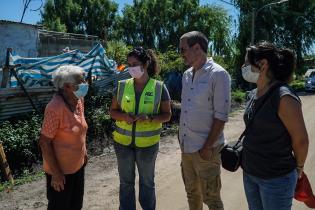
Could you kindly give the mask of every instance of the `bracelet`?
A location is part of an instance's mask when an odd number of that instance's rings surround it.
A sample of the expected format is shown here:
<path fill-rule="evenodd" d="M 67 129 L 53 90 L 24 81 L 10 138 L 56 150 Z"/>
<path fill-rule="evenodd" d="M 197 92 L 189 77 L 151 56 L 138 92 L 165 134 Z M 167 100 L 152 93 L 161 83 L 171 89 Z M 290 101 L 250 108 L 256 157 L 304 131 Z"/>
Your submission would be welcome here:
<path fill-rule="evenodd" d="M 300 166 L 297 165 L 296 168 L 299 169 L 303 169 L 304 167 L 304 165 Z"/>

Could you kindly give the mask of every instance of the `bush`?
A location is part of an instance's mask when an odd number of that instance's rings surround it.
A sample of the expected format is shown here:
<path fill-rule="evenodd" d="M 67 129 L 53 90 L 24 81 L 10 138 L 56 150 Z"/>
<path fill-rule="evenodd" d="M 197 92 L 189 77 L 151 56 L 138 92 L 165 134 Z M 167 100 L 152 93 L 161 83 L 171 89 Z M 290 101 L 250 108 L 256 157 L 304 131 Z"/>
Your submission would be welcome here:
<path fill-rule="evenodd" d="M 93 154 L 101 154 L 104 148 L 108 146 L 111 142 L 111 134 L 113 130 L 114 126 L 114 121 L 110 117 L 109 113 L 109 109 L 111 102 L 112 97 L 108 95 L 104 96 L 88 96 L 85 100 L 85 115 L 87 123 L 89 127 L 87 137 L 87 141 L 89 152 Z"/>
<path fill-rule="evenodd" d="M 241 90 L 237 89 L 238 90 L 232 91 L 231 96 L 232 100 L 232 104 L 233 102 L 240 103 L 244 103 L 246 98 L 246 93 Z"/>
<path fill-rule="evenodd" d="M 168 72 L 173 71 L 180 72 L 184 72 L 187 68 L 183 62 L 183 61 L 180 55 L 175 49 L 175 47 L 171 46 L 170 46 L 168 50 L 164 53 L 158 53 L 157 55 L 160 62 L 161 71 L 160 75 L 163 79 Z"/>
<path fill-rule="evenodd" d="M 290 85 L 296 92 L 300 92 L 305 90 L 305 84 L 304 80 L 294 80 Z"/>
<path fill-rule="evenodd" d="M 126 64 L 127 62 L 127 55 L 131 49 L 131 47 L 126 45 L 124 42 L 120 41 L 109 41 L 108 43 L 107 41 L 106 53 L 109 58 L 115 60 L 119 66 L 121 64 Z"/>
<path fill-rule="evenodd" d="M 17 175 L 22 173 L 26 168 L 31 168 L 32 164 L 39 161 L 40 155 L 38 146 L 38 142 L 42 120 L 42 116 L 34 114 L 34 115 L 23 120 L 18 120 L 6 121 L 0 124 L 0 141 L 2 142 L 6 155 L 8 162 L 13 174 Z"/>

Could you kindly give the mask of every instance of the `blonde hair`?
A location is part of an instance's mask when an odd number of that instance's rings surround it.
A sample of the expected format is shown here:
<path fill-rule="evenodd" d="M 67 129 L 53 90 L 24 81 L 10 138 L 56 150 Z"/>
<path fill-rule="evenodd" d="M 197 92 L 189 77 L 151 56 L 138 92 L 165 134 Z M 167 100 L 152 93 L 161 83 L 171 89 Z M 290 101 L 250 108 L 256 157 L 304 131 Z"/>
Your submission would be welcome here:
<path fill-rule="evenodd" d="M 75 66 L 71 65 L 63 65 L 65 66 L 60 66 L 53 75 L 53 80 L 54 86 L 58 89 L 62 89 L 64 84 L 67 83 L 73 83 L 77 82 L 78 78 L 84 74 L 84 71 L 82 67 Z"/>

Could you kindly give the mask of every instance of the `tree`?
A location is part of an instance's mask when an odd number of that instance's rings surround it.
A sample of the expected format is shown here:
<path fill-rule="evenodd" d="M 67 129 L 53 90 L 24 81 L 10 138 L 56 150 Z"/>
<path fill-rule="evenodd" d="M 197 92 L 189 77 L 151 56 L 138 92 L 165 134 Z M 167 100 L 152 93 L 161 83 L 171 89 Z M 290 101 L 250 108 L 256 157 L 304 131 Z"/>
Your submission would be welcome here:
<path fill-rule="evenodd" d="M 126 6 L 123 11 L 123 15 L 120 21 L 120 26 L 122 30 L 122 38 L 128 45 L 142 45 L 151 48 L 157 48 L 163 52 L 167 50 L 169 46 L 177 46 L 181 35 L 192 30 L 198 30 L 204 32 L 211 42 L 212 53 L 223 54 L 228 53 L 230 26 L 230 18 L 222 8 L 208 5 L 204 6 L 200 6 L 198 0 L 134 0 L 134 4 Z"/>
<path fill-rule="evenodd" d="M 62 32 L 66 32 L 67 30 L 67 28 L 65 24 L 63 22 L 62 24 L 60 18 L 55 12 L 55 8 L 54 1 L 52 0 L 47 0 L 46 4 L 44 5 L 44 9 L 41 13 L 42 17 L 42 23 L 44 27 L 45 28 L 52 31 Z"/>
<path fill-rule="evenodd" d="M 275 39 L 276 42 L 284 46 L 288 47 L 292 49 L 296 52 L 297 58 L 297 66 L 298 74 L 304 73 L 304 56 L 308 54 L 314 43 L 315 35 L 315 1 L 307 0 L 302 2 L 292 1 L 288 2 L 287 7 L 281 8 L 283 9 L 279 11 L 275 11 L 273 15 L 276 16 L 281 12 L 283 15 L 279 16 L 282 17 L 277 21 L 279 26 L 274 29 Z"/>
<path fill-rule="evenodd" d="M 118 65 L 123 64 L 127 64 L 127 56 L 128 54 L 131 49 L 131 47 L 128 47 L 125 43 L 121 41 L 117 41 L 113 40 L 114 41 L 108 41 L 106 44 L 106 53 L 109 58 L 114 59 L 117 63 Z"/>
<path fill-rule="evenodd" d="M 85 34 L 96 35 L 105 40 L 112 31 L 113 24 L 117 15 L 118 8 L 118 4 L 113 1 L 109 0 L 47 0 L 47 1 L 42 12 L 42 22 L 45 27 L 50 30 L 56 30 L 58 31 L 66 29 L 65 31 L 71 33 L 80 33 Z"/>
<path fill-rule="evenodd" d="M 298 73 L 302 73 L 303 65 L 303 57 L 311 48 L 314 43 L 315 33 L 315 2 L 310 0 L 301 0 L 299 1 L 289 1 L 283 4 L 275 5 L 271 8 L 267 7 L 260 11 L 256 18 L 255 25 L 255 34 L 256 40 L 266 40 L 274 43 L 280 46 L 291 48 L 296 52 L 297 58 L 297 65 Z M 239 24 L 239 32 L 237 46 L 241 51 L 236 59 L 236 68 L 239 70 L 245 58 L 246 48 L 250 43 L 252 8 L 258 9 L 265 5 L 277 1 L 271 0 L 266 1 L 264 0 L 258 0 L 254 1 L 248 0 L 231 0 L 230 2 L 240 9 Z"/>

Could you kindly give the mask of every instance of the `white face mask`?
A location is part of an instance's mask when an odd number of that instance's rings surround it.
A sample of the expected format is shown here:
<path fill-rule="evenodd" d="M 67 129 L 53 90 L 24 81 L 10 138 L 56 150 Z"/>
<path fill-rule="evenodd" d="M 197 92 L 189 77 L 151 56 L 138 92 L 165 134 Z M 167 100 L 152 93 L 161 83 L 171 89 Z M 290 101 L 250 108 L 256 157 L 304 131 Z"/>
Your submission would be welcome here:
<path fill-rule="evenodd" d="M 248 65 L 243 67 L 242 68 L 242 75 L 245 81 L 246 80 L 248 82 L 253 83 L 257 83 L 258 77 L 259 77 L 259 73 L 257 72 L 253 72 L 252 69 L 252 65 Z"/>
<path fill-rule="evenodd" d="M 135 66 L 137 67 L 128 67 L 129 75 L 130 73 L 131 77 L 138 79 L 138 78 L 143 77 L 141 76 L 145 73 L 144 72 L 141 68 L 140 66 Z"/>

